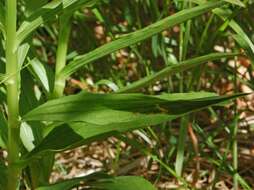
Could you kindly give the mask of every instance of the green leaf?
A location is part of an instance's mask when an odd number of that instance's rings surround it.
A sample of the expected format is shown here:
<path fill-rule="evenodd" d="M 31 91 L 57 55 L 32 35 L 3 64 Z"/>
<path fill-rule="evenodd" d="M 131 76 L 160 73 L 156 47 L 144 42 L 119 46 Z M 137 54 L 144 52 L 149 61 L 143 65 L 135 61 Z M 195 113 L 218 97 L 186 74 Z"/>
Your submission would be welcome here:
<path fill-rule="evenodd" d="M 36 96 L 35 87 L 34 89 L 35 83 L 33 77 L 27 70 L 23 70 L 21 73 L 21 91 L 19 104 L 20 110 L 20 114 L 22 115 L 28 112 L 33 109 L 39 105 L 39 101 L 40 97 L 38 96 Z M 37 90 L 39 90 L 38 88 Z"/>
<path fill-rule="evenodd" d="M 67 181 L 59 182 L 59 183 L 47 186 L 43 186 L 43 187 L 36 188 L 36 190 L 69 190 L 74 187 L 75 187 L 80 184 L 80 181 L 83 181 L 79 178 L 77 179 L 76 177 L 75 179 L 65 180 Z"/>
<path fill-rule="evenodd" d="M 35 140 L 32 129 L 26 122 L 22 122 L 21 124 L 20 131 L 20 137 L 21 141 L 26 149 L 29 151 L 30 151 L 35 148 L 34 142 Z"/>
<path fill-rule="evenodd" d="M 39 10 L 38 9 L 44 5 L 49 1 L 46 0 L 25 0 L 24 2 L 26 15 L 30 16 L 31 15 L 35 12 Z"/>
<path fill-rule="evenodd" d="M 50 85 L 47 74 L 46 70 L 43 64 L 36 58 L 35 58 L 30 61 L 31 68 L 30 66 L 31 69 L 30 70 L 35 77 L 40 83 L 45 91 L 48 93 L 50 92 Z"/>
<path fill-rule="evenodd" d="M 117 92 L 119 88 L 115 83 L 111 81 L 106 79 L 103 79 L 101 80 L 96 83 L 96 86 L 101 85 L 106 85 L 107 86 L 115 92 L 116 90 Z"/>
<path fill-rule="evenodd" d="M 103 190 L 156 190 L 156 188 L 149 182 L 143 178 L 142 177 L 134 176 L 119 176 L 121 177 L 116 177 L 107 179 L 103 179 L 95 182 L 96 183 L 89 185 L 93 188 Z"/>
<path fill-rule="evenodd" d="M 244 37 L 238 34 L 234 34 L 236 35 L 232 35 L 235 40 L 241 48 L 243 48 L 248 56 L 253 60 L 254 60 L 254 51 L 253 51 L 254 49 L 252 49 L 252 45 L 247 42 L 249 41 L 247 41 L 243 38 Z"/>
<path fill-rule="evenodd" d="M 81 7 L 81 5 L 84 6 L 91 6 L 97 2 L 99 0 L 74 0 L 64 1 L 64 4 L 62 0 L 53 0 L 55 1 L 51 1 L 47 4 L 40 8 L 23 22 L 17 32 L 17 36 L 16 47 L 17 47 L 35 30 L 40 26 L 45 23 L 55 19 L 57 15 L 67 11 L 71 12 Z"/>
<path fill-rule="evenodd" d="M 193 18 L 207 12 L 212 9 L 223 5 L 224 3 L 221 1 L 214 2 L 208 2 L 199 6 L 192 8 L 183 10 L 171 16 L 165 18 L 140 30 L 127 34 L 120 38 L 104 45 L 86 54 L 79 56 L 75 59 L 68 65 L 64 68 L 60 74 L 64 77 L 66 77 L 70 75 L 76 71 L 83 66 L 102 57 L 114 52 L 118 50 L 132 45 L 151 37 L 156 34 L 161 32 L 166 29 L 181 23 L 185 21 Z"/>
<path fill-rule="evenodd" d="M 73 126 L 74 129 L 73 129 L 69 126 L 65 124 L 54 128 L 43 140 L 39 145 L 34 148 L 31 152 L 23 156 L 21 160 L 22 160 L 20 164 L 25 165 L 29 163 L 31 159 L 37 158 L 40 159 L 42 155 L 47 155 L 44 153 L 53 152 L 59 152 L 76 147 L 77 147 L 83 144 L 86 144 L 93 141 L 94 140 L 99 140 L 100 138 L 101 137 L 97 136 L 93 139 L 84 139 L 74 131 L 76 126 Z M 104 136 L 104 137 L 108 137 L 108 134 Z"/>
<path fill-rule="evenodd" d="M 26 160 L 30 158 L 35 157 L 42 153 L 49 152 L 57 152 L 72 148 L 100 139 L 111 136 L 115 133 L 120 133 L 152 125 L 154 125 L 174 119 L 188 113 L 233 99 L 241 96 L 245 94 L 238 94 L 230 96 L 218 96 L 213 93 L 201 92 L 197 93 L 164 94 L 159 96 L 151 96 L 139 94 L 95 94 L 85 93 L 59 98 L 61 99 L 52 100 L 42 105 L 23 116 L 23 120 L 51 121 L 68 123 L 69 125 L 63 125 L 53 128 L 40 144 L 22 159 Z"/>
<path fill-rule="evenodd" d="M 61 0 L 54 0 L 56 1 L 51 1 L 47 4 L 38 10 L 24 21 L 21 25 L 17 32 L 16 48 L 17 47 L 22 43 L 22 41 L 25 39 L 37 28 L 42 24 L 50 20 L 53 20 L 57 14 L 61 12 Z"/>
<path fill-rule="evenodd" d="M 44 155 L 40 159 L 34 160 L 28 163 L 28 167 L 27 170 L 29 170 L 29 174 L 28 174 L 30 179 L 33 183 L 34 187 L 38 187 L 49 183 L 49 180 L 52 173 L 52 171 L 54 164 L 55 158 L 55 154 L 53 153 L 48 153 Z"/>
<path fill-rule="evenodd" d="M 172 65 L 169 66 L 154 74 L 152 74 L 129 85 L 117 91 L 118 93 L 127 92 L 132 92 L 136 91 L 141 88 L 145 87 L 156 81 L 168 76 L 184 71 L 199 65 L 206 62 L 214 60 L 223 58 L 236 56 L 238 54 L 232 53 L 212 53 L 204 56 L 198 57 L 192 59 L 186 60 L 178 64 Z"/>
<path fill-rule="evenodd" d="M 88 187 L 89 185 L 90 189 L 110 190 L 135 190 L 133 189 L 142 190 L 156 190 L 156 188 L 149 182 L 143 178 L 142 177 L 134 176 L 119 176 L 121 177 L 116 177 L 98 178 L 97 180 L 93 180 L 93 182 L 86 182 L 86 183 Z M 88 179 L 89 181 L 90 176 L 86 176 L 88 177 L 84 177 L 76 178 L 64 181 L 51 185 L 37 188 L 36 190 L 70 190 L 71 188 L 79 186 L 81 182 Z"/>
<path fill-rule="evenodd" d="M 234 39 L 235 39 L 239 46 L 243 48 L 251 59 L 254 60 L 254 45 L 253 43 L 248 36 L 235 21 L 231 20 L 233 21 L 230 21 L 230 27 L 236 31 L 237 35 L 233 35 Z"/>
<path fill-rule="evenodd" d="M 228 9 L 217 8 L 213 10 L 213 13 L 220 17 L 236 34 L 237 35 L 233 35 L 234 38 L 241 48 L 242 47 L 247 52 L 248 56 L 250 56 L 254 61 L 254 45 L 252 41 L 246 33 L 238 23 L 233 19 L 232 20 L 232 16 L 234 13 L 229 9 Z M 245 6 L 241 1 L 235 0 L 223 0 L 231 3 L 236 4 L 240 6 L 242 4 L 245 8 Z M 195 2 L 198 3 L 200 5 L 205 4 L 202 2 Z"/>
<path fill-rule="evenodd" d="M 33 87 L 36 85 L 31 74 L 27 70 L 23 70 L 21 77 L 22 81 L 21 87 L 20 102 L 20 114 L 22 115 L 33 109 L 42 103 L 40 96 L 36 95 L 35 89 L 40 90 Z M 37 186 L 43 184 L 47 184 L 50 175 L 52 171 L 54 156 L 51 152 L 51 154 L 48 153 L 40 159 L 28 163 L 29 173 L 29 179 L 33 180 L 33 185 Z M 26 123 L 22 122 L 21 130 L 20 131 L 21 141 L 25 147 L 26 147 L 27 151 L 24 150 L 22 153 L 33 150 L 34 145 L 38 145 L 38 143 L 42 141 L 43 137 L 43 129 L 45 126 L 43 123 L 35 121 L 36 122 L 30 122 Z"/>
<path fill-rule="evenodd" d="M 250 38 L 249 37 L 237 22 L 233 19 L 231 17 L 233 13 L 231 10 L 227 9 L 224 9 L 226 10 L 219 8 L 213 10 L 214 13 L 219 16 L 222 20 L 227 21 L 227 23 L 226 24 L 237 34 L 233 36 L 238 44 L 245 50 L 246 50 L 247 54 L 254 60 L 254 45 Z"/>
<path fill-rule="evenodd" d="M 81 93 L 77 95 L 73 95 L 49 101 L 26 114 L 23 118 L 23 120 L 55 121 L 66 122 L 84 122 L 101 125 L 116 123 L 127 122 L 140 117 L 143 114 L 148 115 L 155 114 L 178 115 L 184 114 L 194 110 L 209 106 L 210 105 L 219 103 L 230 98 L 232 96 L 219 96 L 207 97 L 207 93 L 203 98 L 200 98 L 200 94 L 196 93 L 199 98 L 195 98 L 195 94 L 190 100 L 187 93 L 183 96 L 176 94 L 163 95 L 163 99 L 159 96 L 151 96 L 140 94 L 103 94 Z M 178 99 L 171 100 L 172 97 L 178 97 Z"/>
<path fill-rule="evenodd" d="M 28 43 L 24 43 L 26 44 L 22 44 L 18 49 L 17 54 L 18 63 L 20 67 L 21 68 L 25 60 L 27 55 L 30 48 L 30 45 Z"/>
<path fill-rule="evenodd" d="M 141 190 L 156 190 L 156 188 L 149 182 L 143 178 L 142 177 L 134 176 L 121 176 L 119 177 L 108 177 L 103 179 L 103 178 L 99 179 L 94 182 L 86 182 L 86 183 L 90 188 L 90 189 L 111 190 L 120 190 L 118 189 L 125 190 L 132 190 L 136 189 Z M 71 188 L 79 186 L 82 181 L 87 180 L 86 177 L 79 177 L 81 178 L 76 178 L 64 181 L 51 185 L 37 188 L 36 190 L 70 190 Z M 87 178 L 91 178 L 89 175 Z"/>

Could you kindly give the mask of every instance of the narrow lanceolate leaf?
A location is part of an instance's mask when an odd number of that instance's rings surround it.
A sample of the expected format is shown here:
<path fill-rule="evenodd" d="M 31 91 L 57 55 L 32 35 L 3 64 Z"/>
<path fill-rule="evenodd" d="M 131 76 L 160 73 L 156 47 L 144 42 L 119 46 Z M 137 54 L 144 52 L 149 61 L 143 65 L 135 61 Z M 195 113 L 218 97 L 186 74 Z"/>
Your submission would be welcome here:
<path fill-rule="evenodd" d="M 232 20 L 229 22 L 229 26 L 235 31 L 239 38 L 238 39 L 240 38 L 240 41 L 236 40 L 240 47 L 242 47 L 250 56 L 254 61 L 254 45 L 252 41 L 249 37 L 236 21 Z"/>
<path fill-rule="evenodd" d="M 94 140 L 103 139 L 116 133 L 129 131 L 147 126 L 159 124 L 176 118 L 188 113 L 233 99 L 243 95 L 244 94 L 240 94 L 229 96 L 218 96 L 213 93 L 200 92 L 198 93 L 188 93 L 166 94 L 158 96 L 150 96 L 139 94 L 90 94 L 86 93 L 65 97 L 55 100 L 50 101 L 26 114 L 23 118 L 23 120 L 53 121 L 58 122 L 69 123 L 54 128 L 42 141 L 39 145 L 34 148 L 30 153 L 23 158 L 23 160 L 28 160 L 41 154 L 47 152 L 58 152 L 86 144 Z"/>
<path fill-rule="evenodd" d="M 52 20 L 56 19 L 56 16 L 64 12 L 71 12 L 81 7 L 82 6 L 91 6 L 99 0 L 78 0 L 80 1 L 74 0 L 65 1 L 59 0 L 53 0 L 55 1 L 51 1 L 47 4 L 40 8 L 33 14 L 23 22 L 17 32 L 17 37 L 16 48 L 25 39 L 36 29 L 43 24 Z"/>
<path fill-rule="evenodd" d="M 102 57 L 114 52 L 118 50 L 132 45 L 151 37 L 156 34 L 161 32 L 166 29 L 198 16 L 224 4 L 222 1 L 218 1 L 214 2 L 208 2 L 199 6 L 189 9 L 183 10 L 171 16 L 165 18 L 140 30 L 130 33 L 118 39 L 104 45 L 84 55 L 79 56 L 68 65 L 64 68 L 61 74 L 64 77 L 66 77 L 73 73 L 86 64 L 96 60 Z"/>
<path fill-rule="evenodd" d="M 29 151 L 31 151 L 34 147 L 34 142 L 35 140 L 32 129 L 27 123 L 23 122 L 22 124 L 21 122 L 20 131 L 20 137 L 21 141 L 26 149 Z"/>
<path fill-rule="evenodd" d="M 133 92 L 138 90 L 139 89 L 147 86 L 154 82 L 159 80 L 167 76 L 180 72 L 185 71 L 189 69 L 197 66 L 203 63 L 214 60 L 228 57 L 232 57 L 238 55 L 237 53 L 214 53 L 192 59 L 186 60 L 178 64 L 172 65 L 169 66 L 154 74 L 148 76 L 129 85 L 117 91 L 118 93 L 127 92 Z"/>
<path fill-rule="evenodd" d="M 72 179 L 60 182 L 59 183 L 46 186 L 44 186 L 36 188 L 36 190 L 69 190 L 73 188 L 78 186 L 82 180 L 81 178 L 74 178 L 76 179 Z"/>
<path fill-rule="evenodd" d="M 135 190 L 133 189 L 142 190 L 156 190 L 156 188 L 149 182 L 143 178 L 142 177 L 132 176 L 121 176 L 119 177 L 111 178 L 107 179 L 103 179 L 95 182 L 96 183 L 89 185 L 93 188 L 91 189 L 110 190 Z"/>
<path fill-rule="evenodd" d="M 17 54 L 18 64 L 20 67 L 21 68 L 26 59 L 26 57 L 29 51 L 30 47 L 31 46 L 27 43 L 25 43 L 21 45 L 18 49 Z"/>
<path fill-rule="evenodd" d="M 142 177 L 132 176 L 128 176 L 112 177 L 104 175 L 100 175 L 92 174 L 92 175 L 63 181 L 55 184 L 50 185 L 37 188 L 36 190 L 69 190 L 72 188 L 77 187 L 79 186 L 81 182 L 85 182 L 86 186 L 91 188 L 88 189 L 112 190 L 135 190 L 133 189 L 142 190 L 156 190 L 156 188 L 149 182 L 143 178 Z"/>
<path fill-rule="evenodd" d="M 31 69 L 30 70 L 35 77 L 41 84 L 43 88 L 44 88 L 46 92 L 49 92 L 50 91 L 50 87 L 48 78 L 46 70 L 43 64 L 36 58 L 35 58 L 30 61 L 31 67 L 30 67 Z"/>
<path fill-rule="evenodd" d="M 35 120 L 44 121 L 69 122 L 84 122 L 92 124 L 103 125 L 131 122 L 136 119 L 140 118 L 142 116 L 147 115 L 151 116 L 155 114 L 171 115 L 172 116 L 185 114 L 192 111 L 215 104 L 217 104 L 221 102 L 232 98 L 232 96 L 219 96 L 208 93 L 198 93 L 174 94 L 170 94 L 159 96 L 152 96 L 140 94 L 102 94 L 82 93 L 77 95 L 73 95 L 49 101 L 26 114 L 22 119 L 28 121 Z"/>
<path fill-rule="evenodd" d="M 87 186 L 91 180 L 93 182 L 95 181 L 109 178 L 109 179 L 113 178 L 108 175 L 104 173 L 98 172 L 92 174 L 80 177 L 70 179 L 58 182 L 59 183 L 51 184 L 46 186 L 42 186 L 35 189 L 36 190 L 69 190 L 75 187 L 77 187 L 79 186 L 81 182 L 86 183 Z"/>

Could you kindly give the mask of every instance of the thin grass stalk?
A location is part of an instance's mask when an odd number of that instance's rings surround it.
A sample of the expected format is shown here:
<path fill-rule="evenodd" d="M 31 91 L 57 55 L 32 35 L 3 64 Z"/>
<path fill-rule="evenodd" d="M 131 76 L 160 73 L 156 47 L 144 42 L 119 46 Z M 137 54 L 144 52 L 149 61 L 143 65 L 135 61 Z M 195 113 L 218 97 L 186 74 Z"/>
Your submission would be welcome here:
<path fill-rule="evenodd" d="M 237 106 L 237 102 L 235 99 L 234 110 L 234 121 L 232 133 L 232 146 L 233 164 L 234 173 L 233 180 L 233 188 L 234 190 L 238 190 L 238 172 L 237 174 L 238 166 L 238 144 L 237 140 L 238 124 Z M 234 67 L 234 90 L 236 94 L 237 92 L 237 59 L 235 56 Z"/>
<path fill-rule="evenodd" d="M 180 128 L 178 142 L 177 148 L 177 152 L 175 166 L 176 175 L 181 176 L 182 174 L 184 160 L 185 144 L 188 132 L 188 130 L 189 116 L 185 116 L 181 118 Z M 186 59 L 187 54 L 187 50 L 190 36 L 191 26 L 191 20 L 189 20 L 185 23 L 187 24 L 181 24 L 180 29 L 181 27 L 180 39 L 179 56 L 179 60 L 182 61 Z M 180 83 L 179 87 L 180 87 L 179 91 L 182 92 L 184 92 L 184 73 L 182 72 L 180 76 Z M 191 7 L 191 5 L 190 1 L 185 1 L 182 8 Z M 188 6 L 187 4 L 188 2 Z"/>
<path fill-rule="evenodd" d="M 188 132 L 188 128 L 189 116 L 185 116 L 181 118 L 181 122 L 180 127 L 178 141 L 177 148 L 177 152 L 175 165 L 175 169 L 176 173 L 178 176 L 182 176 L 183 165 L 184 161 L 185 144 Z"/>
<path fill-rule="evenodd" d="M 66 65 L 66 61 L 68 46 L 69 39 L 71 27 L 71 14 L 65 14 L 60 17 L 60 27 L 59 34 L 57 52 L 56 57 L 56 61 L 55 80 L 54 85 L 53 98 L 61 97 L 63 94 L 65 86 L 65 82 L 66 78 L 59 75 L 62 70 L 65 66 Z"/>
<path fill-rule="evenodd" d="M 20 77 L 19 66 L 17 60 L 17 52 L 13 49 L 15 49 L 16 34 L 17 10 L 16 11 L 17 4 L 17 0 L 7 0 L 6 3 L 6 45 L 6 74 L 11 76 L 7 81 L 7 96 L 8 118 L 8 190 L 16 190 L 18 183 L 20 174 L 20 170 L 13 164 L 19 159 L 19 148 L 18 144 L 19 134 L 19 128 L 20 124 L 19 119 L 19 95 Z M 13 76 L 12 73 L 17 73 Z"/>

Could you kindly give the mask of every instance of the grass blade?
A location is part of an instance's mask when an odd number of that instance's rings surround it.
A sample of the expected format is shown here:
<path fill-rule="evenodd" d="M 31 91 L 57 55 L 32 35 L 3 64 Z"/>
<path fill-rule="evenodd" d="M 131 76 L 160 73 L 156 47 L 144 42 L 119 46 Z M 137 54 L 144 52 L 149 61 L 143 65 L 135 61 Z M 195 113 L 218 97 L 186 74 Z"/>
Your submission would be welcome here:
<path fill-rule="evenodd" d="M 211 54 L 187 60 L 184 61 L 178 64 L 169 66 L 156 73 L 146 77 L 131 84 L 117 91 L 119 93 L 133 92 L 139 90 L 139 89 L 147 86 L 154 82 L 163 78 L 170 75 L 180 72 L 184 71 L 197 66 L 203 63 L 205 63 L 209 61 L 215 60 L 223 58 L 233 57 L 237 55 L 239 53 L 211 53 Z"/>
<path fill-rule="evenodd" d="M 251 40 L 241 27 L 235 20 L 231 19 L 229 20 L 228 21 L 228 25 L 247 43 L 254 54 L 254 45 Z M 222 19 L 225 21 L 227 21 L 227 16 L 224 16 L 228 14 L 228 12 L 222 9 L 218 8 L 216 9 L 215 9 L 212 11 Z M 228 15 L 229 17 L 232 15 Z"/>
<path fill-rule="evenodd" d="M 214 2 L 208 2 L 199 6 L 189 9 L 183 10 L 171 16 L 165 18 L 140 30 L 130 33 L 118 39 L 104 45 L 86 54 L 79 56 L 63 69 L 60 76 L 67 77 L 76 71 L 83 66 L 102 57 L 114 52 L 118 50 L 132 45 L 151 37 L 156 34 L 161 32 L 166 29 L 176 25 L 193 18 L 203 14 L 211 10 L 224 4 L 222 1 L 218 1 Z"/>
<path fill-rule="evenodd" d="M 184 158 L 185 144 L 187 135 L 187 131 L 189 122 L 189 117 L 187 116 L 185 116 L 181 118 L 181 122 L 179 134 L 178 143 L 176 159 L 175 165 L 175 169 L 176 173 L 178 176 L 182 176 L 182 172 L 183 168 Z"/>
<path fill-rule="evenodd" d="M 80 8 L 81 4 L 83 6 L 91 6 L 97 2 L 99 0 L 78 0 L 80 1 L 75 0 L 71 0 L 62 2 L 62 0 L 53 0 L 55 1 L 51 1 L 47 4 L 38 10 L 23 22 L 17 32 L 17 35 L 16 48 L 21 44 L 23 40 L 24 40 L 35 30 L 40 26 L 45 23 L 50 21 L 56 19 L 56 16 L 64 12 L 71 12 L 75 10 L 76 9 Z"/>

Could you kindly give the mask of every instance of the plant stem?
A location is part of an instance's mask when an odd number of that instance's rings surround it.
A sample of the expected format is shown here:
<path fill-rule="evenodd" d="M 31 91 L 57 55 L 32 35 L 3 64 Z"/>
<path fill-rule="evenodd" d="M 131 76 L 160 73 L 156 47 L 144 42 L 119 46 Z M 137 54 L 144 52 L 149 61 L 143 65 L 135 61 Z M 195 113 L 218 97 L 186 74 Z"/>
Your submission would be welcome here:
<path fill-rule="evenodd" d="M 233 159 L 234 177 L 233 175 L 234 190 L 238 190 L 238 172 L 237 174 L 238 166 L 238 145 L 236 137 L 237 139 L 237 118 L 235 118 L 233 133 L 233 143 L 232 147 Z"/>
<path fill-rule="evenodd" d="M 64 68 L 66 64 L 66 60 L 68 45 L 70 33 L 71 25 L 71 21 L 70 23 L 71 18 L 71 14 L 65 14 L 60 17 L 60 29 L 59 34 L 57 51 L 56 60 L 55 82 L 54 85 L 53 98 L 59 97 L 63 95 L 63 93 L 65 86 L 65 82 L 66 78 L 59 75 L 62 69 Z"/>
<path fill-rule="evenodd" d="M 19 124 L 19 81 L 19 66 L 17 60 L 16 50 L 15 49 L 16 35 L 17 9 L 16 11 L 17 1 L 15 0 L 8 0 L 6 3 L 7 8 L 6 15 L 6 74 L 11 76 L 7 82 L 7 96 L 8 118 L 8 190 L 16 190 L 19 178 L 20 172 L 18 168 L 13 165 L 19 158 Z"/>
<path fill-rule="evenodd" d="M 175 166 L 175 170 L 178 176 L 182 175 L 183 166 L 184 162 L 185 142 L 186 138 L 187 138 L 188 130 L 189 116 L 187 115 L 188 116 L 183 116 L 181 119 L 179 135 L 178 142 L 176 158 Z M 191 24 L 191 20 L 188 20 L 186 24 L 184 23 L 181 24 L 180 27 L 181 30 L 180 35 L 179 58 L 180 63 L 181 62 L 185 60 L 187 55 L 187 50 L 190 36 Z M 184 72 L 181 72 L 180 79 L 179 92 L 184 92 Z M 191 5 L 190 1 L 184 1 L 182 7 L 183 9 L 187 7 L 191 7 Z"/>
<path fill-rule="evenodd" d="M 233 124 L 232 137 L 233 140 L 232 145 L 233 164 L 234 173 L 233 180 L 233 188 L 234 190 L 238 190 L 238 172 L 237 174 L 238 166 L 238 145 L 237 141 L 238 123 L 237 106 L 237 102 L 235 99 L 234 110 L 234 120 L 235 120 Z M 236 94 L 238 90 L 237 89 L 237 59 L 235 56 L 234 67 L 234 91 Z"/>
<path fill-rule="evenodd" d="M 180 176 L 182 176 L 182 173 L 184 160 L 185 144 L 188 132 L 188 128 L 189 116 L 187 115 L 188 116 L 183 116 L 181 119 L 181 123 L 180 128 L 178 140 L 177 151 L 175 166 L 175 170 L 177 175 Z"/>

